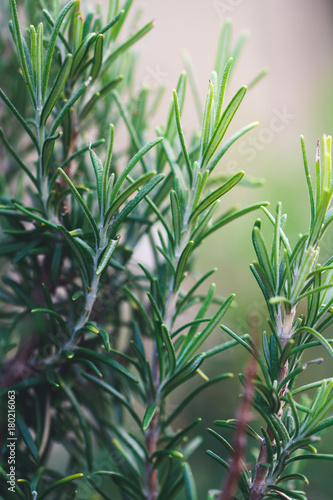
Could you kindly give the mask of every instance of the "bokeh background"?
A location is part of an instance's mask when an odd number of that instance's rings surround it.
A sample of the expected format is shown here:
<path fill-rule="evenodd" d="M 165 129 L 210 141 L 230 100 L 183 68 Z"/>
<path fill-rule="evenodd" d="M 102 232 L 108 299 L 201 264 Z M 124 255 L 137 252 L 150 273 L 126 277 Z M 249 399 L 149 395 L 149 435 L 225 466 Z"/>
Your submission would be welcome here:
<path fill-rule="evenodd" d="M 155 28 L 141 41 L 137 85 L 166 86 L 166 91 L 161 107 L 152 124 L 152 129 L 165 121 L 173 89 L 184 66 L 181 53 L 185 50 L 190 55 L 201 97 L 204 103 L 210 73 L 213 68 L 220 27 L 227 18 L 232 19 L 234 39 L 242 32 L 248 32 L 248 39 L 233 76 L 229 92 L 229 99 L 240 85 L 247 84 L 259 71 L 268 66 L 269 74 L 248 93 L 239 110 L 233 125 L 235 129 L 259 119 L 260 125 L 230 150 L 218 167 L 221 173 L 245 170 L 246 174 L 265 180 L 263 187 L 252 189 L 240 187 L 223 199 L 224 209 L 238 201 L 243 206 L 252 202 L 268 200 L 274 213 L 277 201 L 282 201 L 284 212 L 288 214 L 287 231 L 290 241 L 295 242 L 299 234 L 307 231 L 308 207 L 300 144 L 300 134 L 305 136 L 309 162 L 313 168 L 317 141 L 323 133 L 333 134 L 333 2 L 328 0 L 300 0 L 275 2 L 264 0 L 136 0 L 137 7 L 142 9 L 142 23 L 155 18 Z M 266 328 L 266 314 L 263 301 L 248 267 L 254 257 L 251 241 L 251 230 L 256 217 L 261 217 L 267 227 L 267 238 L 270 237 L 269 226 L 263 213 L 249 215 L 210 237 L 201 248 L 195 271 L 199 274 L 216 266 L 218 270 L 214 276 L 218 294 L 224 296 L 236 291 L 238 304 L 224 319 L 226 324 L 239 333 L 248 332 L 248 318 L 254 314 L 260 331 Z M 218 358 L 210 372 L 233 371 L 236 376 L 233 382 L 228 382 L 200 397 L 190 405 L 181 423 L 198 416 L 203 417 L 202 434 L 205 441 L 193 458 L 192 465 L 199 487 L 199 499 L 204 498 L 208 488 L 219 487 L 224 476 L 224 471 L 202 452 L 208 447 L 223 455 L 223 449 L 210 438 L 204 428 L 213 425 L 213 421 L 220 418 L 232 418 L 240 390 L 237 373 L 243 369 L 246 362 L 246 355 L 239 348 Z M 312 477 L 307 496 L 312 500 L 332 500 L 332 491 L 329 481 L 333 470 L 331 462 L 315 461 L 307 472 Z M 183 114 L 183 126 L 187 135 L 200 126 L 189 87 Z M 333 375 L 332 359 L 325 358 L 321 366 L 302 376 L 302 383 L 309 378 Z M 333 229 L 322 244 L 322 258 L 328 257 L 333 251 Z M 321 445 L 321 452 L 333 453 L 333 433 L 327 433 Z M 322 352 L 311 352 L 311 358 L 322 356 Z M 220 341 L 224 334 L 217 332 L 215 340 Z M 251 442 L 246 459 L 251 460 Z"/>

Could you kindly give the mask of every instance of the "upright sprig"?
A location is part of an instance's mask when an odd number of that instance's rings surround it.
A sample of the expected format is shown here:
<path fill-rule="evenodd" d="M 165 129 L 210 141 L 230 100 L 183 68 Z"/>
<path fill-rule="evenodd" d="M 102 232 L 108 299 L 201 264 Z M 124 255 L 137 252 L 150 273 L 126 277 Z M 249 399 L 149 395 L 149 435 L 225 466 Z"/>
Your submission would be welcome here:
<path fill-rule="evenodd" d="M 3 214 L 9 217 L 30 222 L 41 230 L 38 235 L 32 230 L 33 239 L 26 250 L 22 245 L 20 254 L 19 232 L 11 231 L 14 242 L 9 242 L 8 250 L 17 250 L 21 258 L 48 246 L 51 253 L 51 281 L 61 269 L 63 245 L 59 239 L 54 246 L 55 231 L 60 232 L 64 242 L 75 255 L 81 276 L 84 301 L 81 313 L 72 326 L 64 326 L 60 314 L 50 307 L 52 297 L 46 297 L 48 308 L 33 308 L 31 299 L 24 302 L 35 312 L 51 312 L 71 340 L 66 348 L 71 346 L 77 334 L 88 320 L 97 295 L 101 273 L 109 261 L 118 241 L 117 231 L 120 225 L 146 194 L 161 180 L 161 176 L 154 177 L 153 171 L 139 178 L 122 192 L 122 186 L 127 176 L 146 152 L 158 143 L 158 139 L 141 148 L 130 161 L 114 186 L 114 172 L 111 176 L 111 163 L 114 129 L 110 129 L 108 151 L 104 167 L 92 149 L 103 143 L 104 139 L 82 146 L 79 134 L 85 120 L 90 117 L 99 100 L 104 97 L 121 81 L 122 77 L 110 78 L 114 71 L 110 66 L 151 28 L 151 22 L 125 42 L 117 43 L 118 35 L 130 8 L 128 3 L 118 13 L 118 5 L 111 1 L 106 25 L 102 26 L 99 18 L 90 13 L 85 20 L 80 10 L 80 0 L 71 0 L 60 10 L 59 5 L 54 4 L 50 11 L 43 9 L 46 25 L 30 26 L 30 50 L 22 34 L 15 0 L 10 0 L 12 18 L 11 29 L 23 78 L 26 84 L 32 105 L 33 119 L 25 119 L 1 89 L 0 97 L 18 120 L 33 143 L 36 150 L 35 172 L 8 142 L 1 130 L 1 136 L 9 151 L 35 187 L 37 192 L 30 191 L 34 206 L 28 207 L 15 200 L 2 207 Z M 72 166 L 88 149 L 92 160 L 98 197 L 98 217 L 94 213 L 94 207 L 84 195 L 88 190 L 85 186 L 76 188 L 70 177 Z M 73 195 L 72 220 L 68 213 L 67 194 Z M 125 201 L 144 184 L 144 188 L 130 204 Z M 84 215 L 83 227 L 75 227 L 75 219 L 80 220 L 80 209 Z M 82 97 L 91 81 L 94 93 Z M 106 77 L 108 84 L 96 92 Z M 62 152 L 55 144 L 62 140 Z M 125 208 L 119 214 L 119 209 L 126 204 Z M 75 299 L 80 291 L 76 290 Z M 8 251 L 5 245 L 3 253 Z"/>
<path fill-rule="evenodd" d="M 256 221 L 253 231 L 253 242 L 257 260 L 251 268 L 265 299 L 269 315 L 270 335 L 263 331 L 262 342 L 263 352 L 259 350 L 253 339 L 242 340 L 226 326 L 222 328 L 242 344 L 256 359 L 261 370 L 261 376 L 254 381 L 255 390 L 253 406 L 265 421 L 267 428 L 262 427 L 262 437 L 249 428 L 249 435 L 262 443 L 254 471 L 244 469 L 239 478 L 239 485 L 245 498 L 252 500 L 264 498 L 306 498 L 306 493 L 294 488 L 294 480 L 308 484 L 308 480 L 294 468 L 294 462 L 316 458 L 333 460 L 333 455 L 321 455 L 313 445 L 320 440 L 319 432 L 332 425 L 332 417 L 325 418 L 333 405 L 333 380 L 315 380 L 300 387 L 296 386 L 297 377 L 311 365 L 320 363 L 322 358 L 302 363 L 303 352 L 319 344 L 333 357 L 332 339 L 328 339 L 322 334 L 333 323 L 333 301 L 332 258 L 319 265 L 320 243 L 332 219 L 333 180 L 331 166 L 331 137 L 324 136 L 317 147 L 315 184 L 313 185 L 306 155 L 303 136 L 301 140 L 304 167 L 310 205 L 310 220 L 308 232 L 300 235 L 296 245 L 292 247 L 285 233 L 286 215 L 282 214 L 280 202 L 277 207 L 275 217 L 263 206 L 264 212 L 273 226 L 273 240 L 269 251 L 261 233 L 261 220 Z M 318 389 L 312 399 L 304 397 L 306 392 L 314 388 Z M 216 422 L 221 425 L 228 426 L 228 422 Z"/>
<path fill-rule="evenodd" d="M 47 23 L 30 27 L 30 47 L 23 36 L 19 21 L 16 0 L 10 0 L 12 19 L 11 28 L 21 72 L 26 85 L 32 106 L 32 120 L 24 118 L 1 89 L 0 96 L 26 131 L 34 145 L 37 156 L 35 172 L 22 159 L 7 141 L 2 131 L 1 136 L 5 144 L 20 166 L 29 177 L 37 191 L 40 207 L 44 215 L 53 222 L 58 222 L 59 215 L 54 211 L 54 198 L 57 193 L 57 171 L 54 153 L 57 143 L 61 142 L 64 158 L 58 162 L 69 168 L 70 163 L 88 149 L 89 145 L 78 144 L 79 127 L 83 129 L 84 122 L 90 118 L 92 109 L 123 79 L 121 74 L 116 75 L 112 65 L 138 40 L 152 28 L 152 22 L 148 24 L 124 42 L 120 43 L 116 40 L 127 15 L 131 4 L 126 4 L 123 10 L 118 11 L 117 2 L 111 2 L 106 25 L 101 25 L 101 20 L 89 14 L 85 19 L 80 10 L 80 0 L 70 0 L 59 12 L 55 4 L 51 12 L 44 7 L 43 14 Z M 102 142 L 98 141 L 92 147 L 97 146 Z"/>
<path fill-rule="evenodd" d="M 143 415 L 126 400 L 119 402 L 130 412 L 141 432 L 134 434 L 119 427 L 112 444 L 121 457 L 120 470 L 96 471 L 89 479 L 94 486 L 97 476 L 111 477 L 121 490 L 126 489 L 130 497 L 150 500 L 174 498 L 183 487 L 191 500 L 197 498 L 195 485 L 187 458 L 200 443 L 198 436 L 187 443 L 187 436 L 200 422 L 200 418 L 176 433 L 171 429 L 175 419 L 197 394 L 214 384 L 232 376 L 229 372 L 210 379 L 200 370 L 204 361 L 238 343 L 233 341 L 202 352 L 201 347 L 218 325 L 232 302 L 234 295 L 222 300 L 214 296 L 215 284 L 211 285 L 205 297 L 197 296 L 199 287 L 214 271 L 210 271 L 185 293 L 183 286 L 194 251 L 208 235 L 234 219 L 259 208 L 260 203 L 240 210 L 235 207 L 226 211 L 213 222 L 213 215 L 223 195 L 240 182 L 244 176 L 243 172 L 230 176 L 216 189 L 211 189 L 212 182 L 208 182 L 210 174 L 229 147 L 241 136 L 257 124 L 253 122 L 223 143 L 228 127 L 245 94 L 244 86 L 227 105 L 223 106 L 223 99 L 232 63 L 230 58 L 220 78 L 215 71 L 211 77 L 200 137 L 188 150 L 181 122 L 181 113 L 185 99 L 186 75 L 182 74 L 173 95 L 173 102 L 168 115 L 166 127 L 159 127 L 156 132 L 163 137 L 157 157 L 157 171 L 161 172 L 168 165 L 171 169 L 152 196 L 146 197 L 147 204 L 137 208 L 142 211 L 135 216 L 144 222 L 149 214 L 159 224 L 157 234 L 154 225 L 148 234 L 155 265 L 139 265 L 143 272 L 124 288 L 125 295 L 132 307 L 132 332 L 131 349 L 126 353 L 138 372 L 139 384 L 136 397 L 145 408 Z M 205 381 L 195 388 L 169 415 L 167 409 L 170 396 L 187 381 L 198 375 Z M 133 145 L 140 145 L 140 139 L 119 97 L 116 93 L 115 99 L 130 133 Z M 182 313 L 198 302 L 200 306 L 192 321 L 176 328 L 176 321 Z M 86 375 L 94 384 L 112 394 L 112 390 L 94 376 Z M 142 227 L 138 226 L 128 236 L 127 244 L 142 235 Z M 206 317 L 208 310 L 216 302 L 219 306 L 215 315 Z M 105 432 L 114 433 L 110 426 L 103 424 Z M 149 357 L 149 344 L 153 352 Z M 148 168 L 142 161 L 143 170 Z"/>
<path fill-rule="evenodd" d="M 114 87 L 122 82 L 121 70 L 131 46 L 151 29 L 152 22 L 120 42 L 118 37 L 132 3 L 126 1 L 121 11 L 118 3 L 111 0 L 105 26 L 101 12 L 82 14 L 79 0 L 71 0 L 61 9 L 59 1 L 51 2 L 48 11 L 41 0 L 45 22 L 29 28 L 30 44 L 20 26 L 16 2 L 10 0 L 12 19 L 10 25 L 22 76 L 30 99 L 30 115 L 25 118 L 1 89 L 0 96 L 14 119 L 21 124 L 26 137 L 23 146 L 9 144 L 17 138 L 13 134 L 9 141 L 2 131 L 1 138 L 19 168 L 17 184 L 12 182 L 14 175 L 8 176 L 9 187 L 1 202 L 0 212 L 4 222 L 1 256 L 8 259 L 0 300 L 6 305 L 1 314 L 1 356 L 3 361 L 0 376 L 1 395 L 4 401 L 9 386 L 22 396 L 17 412 L 17 435 L 19 450 L 17 472 L 21 480 L 11 498 L 54 496 L 53 491 L 62 486 L 64 496 L 68 492 L 73 495 L 74 488 L 70 483 L 84 475 L 80 472 L 61 478 L 42 473 L 56 440 L 69 448 L 69 456 L 76 457 L 77 453 L 71 439 L 67 440 L 69 429 L 78 427 L 85 444 L 83 464 L 73 458 L 69 468 L 75 473 L 78 467 L 93 470 L 93 453 L 90 427 L 82 410 L 83 402 L 80 382 L 73 389 L 72 382 L 84 367 L 102 378 L 98 363 L 112 374 L 116 371 L 136 385 L 137 379 L 126 367 L 91 346 L 102 343 L 105 351 L 110 352 L 109 321 L 95 325 L 97 302 L 106 283 L 114 281 L 113 293 L 116 297 L 111 308 L 103 304 L 103 315 L 109 308 L 117 323 L 118 293 L 122 279 L 111 280 L 113 265 L 127 276 L 126 269 L 120 261 L 113 261 L 113 255 L 129 217 L 136 208 L 164 177 L 152 168 L 143 175 L 130 176 L 144 156 L 161 141 L 160 137 L 138 148 L 126 161 L 113 154 L 114 126 L 110 125 L 106 157 L 103 163 L 93 149 L 105 142 L 103 138 L 89 144 L 83 134 L 88 124 L 97 130 L 104 128 L 98 116 L 101 98 L 107 98 Z M 6 492 L 7 473 L 2 468 L 0 488 Z M 60 401 L 68 401 L 69 414 Z M 85 152 L 90 154 L 90 164 L 85 162 Z M 17 354 L 6 357 L 17 346 Z M 67 426 L 69 415 L 73 425 Z M 127 92 L 126 81 L 122 88 Z M 128 255 L 122 262 L 127 263 Z"/>

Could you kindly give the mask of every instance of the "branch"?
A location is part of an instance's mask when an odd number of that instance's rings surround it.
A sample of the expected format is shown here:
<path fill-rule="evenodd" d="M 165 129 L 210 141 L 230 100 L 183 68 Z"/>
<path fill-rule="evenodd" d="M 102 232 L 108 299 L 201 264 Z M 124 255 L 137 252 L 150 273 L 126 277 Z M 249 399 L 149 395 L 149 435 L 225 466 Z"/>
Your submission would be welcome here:
<path fill-rule="evenodd" d="M 253 383 L 257 370 L 256 361 L 254 357 L 251 357 L 247 368 L 246 381 L 242 396 L 242 400 L 240 404 L 236 415 L 237 423 L 233 439 L 233 446 L 234 452 L 231 460 L 228 474 L 225 485 L 220 495 L 219 500 L 231 500 L 237 488 L 237 484 L 242 471 L 244 470 L 243 459 L 245 452 L 247 442 L 246 433 L 246 426 L 251 419 L 251 407 L 253 396 L 254 385 Z"/>

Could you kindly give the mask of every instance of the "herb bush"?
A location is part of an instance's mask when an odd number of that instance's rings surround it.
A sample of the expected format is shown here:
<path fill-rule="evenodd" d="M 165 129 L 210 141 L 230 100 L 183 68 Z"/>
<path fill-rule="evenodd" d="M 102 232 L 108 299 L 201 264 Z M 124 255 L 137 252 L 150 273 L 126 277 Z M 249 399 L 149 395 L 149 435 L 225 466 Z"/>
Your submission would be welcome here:
<path fill-rule="evenodd" d="M 210 386 L 222 383 L 226 392 L 231 374 L 222 372 L 211 379 L 204 372 L 213 356 L 239 345 L 249 353 L 249 360 L 240 378 L 241 396 L 237 412 L 227 420 L 217 420 L 208 431 L 216 440 L 216 447 L 201 459 L 216 460 L 226 471 L 220 490 L 210 489 L 206 499 L 306 499 L 307 478 L 302 472 L 302 464 L 315 459 L 332 460 L 333 456 L 315 450 L 323 430 L 332 425 L 333 379 L 314 379 L 305 385 L 298 384 L 298 375 L 321 359 L 301 361 L 305 351 L 319 345 L 332 356 L 331 340 L 324 334 L 333 322 L 333 257 L 322 263 L 319 244 L 333 217 L 332 199 L 331 138 L 324 136 L 317 148 L 315 166 L 308 162 L 303 138 L 301 144 L 309 204 L 309 228 L 292 247 L 286 232 L 286 218 L 280 203 L 271 214 L 265 201 L 241 208 L 231 207 L 216 211 L 224 195 L 238 184 L 252 184 L 242 171 L 225 177 L 213 171 L 229 148 L 258 123 L 251 123 L 230 136 L 227 130 L 248 89 L 242 86 L 229 101 L 225 97 L 228 81 L 243 43 L 242 37 L 232 46 L 229 22 L 223 26 L 202 116 L 202 129 L 185 138 L 181 119 L 187 79 L 185 72 L 180 76 L 165 123 L 156 130 L 156 138 L 147 143 L 150 123 L 162 97 L 162 89 L 134 91 L 135 52 L 131 49 L 152 27 L 152 23 L 134 29 L 126 38 L 123 28 L 133 1 L 110 0 L 106 16 L 99 7 L 91 13 L 84 1 L 72 0 L 63 5 L 59 0 L 29 2 L 8 1 L 3 5 L 1 49 L 1 146 L 2 160 L 0 213 L 3 227 L 0 252 L 3 271 L 0 295 L 1 412 L 2 448 L 0 491 L 3 499 L 144 499 L 149 500 L 198 499 L 196 482 L 191 470 L 191 455 L 201 442 L 200 417 L 181 430 L 174 422 L 191 401 Z M 227 312 L 235 295 L 222 299 L 214 295 L 215 284 L 202 291 L 215 270 L 191 281 L 192 258 L 203 241 L 226 224 L 255 211 L 264 215 L 253 224 L 253 244 L 257 260 L 250 267 L 266 302 L 269 331 L 239 335 L 228 328 Z M 187 395 L 177 400 L 177 390 L 191 378 L 195 381 Z M 216 346 L 215 333 L 221 328 L 231 337 L 229 341 Z M 199 112 L 201 107 L 190 67 L 186 68 Z M 271 228 L 272 243 L 268 246 L 262 234 L 262 224 Z M 124 123 L 128 132 L 128 144 L 124 146 L 118 130 Z M 232 444 L 225 438 L 225 428 L 235 430 Z M 231 455 L 228 461 L 221 457 L 223 447 Z M 207 338 L 213 336 L 215 344 L 207 349 Z M 257 446 L 250 459 L 246 450 Z M 139 262 L 143 251 L 148 265 Z M 177 405 L 168 405 L 171 394 Z"/>

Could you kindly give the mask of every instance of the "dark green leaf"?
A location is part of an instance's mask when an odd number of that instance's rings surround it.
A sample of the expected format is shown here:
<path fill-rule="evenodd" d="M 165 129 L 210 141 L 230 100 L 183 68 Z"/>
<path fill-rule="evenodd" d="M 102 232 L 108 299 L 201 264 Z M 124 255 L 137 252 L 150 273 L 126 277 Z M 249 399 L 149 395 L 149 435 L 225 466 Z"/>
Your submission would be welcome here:
<path fill-rule="evenodd" d="M 78 243 L 77 238 L 75 238 L 69 233 L 67 229 L 60 225 L 58 225 L 58 230 L 62 235 L 72 250 L 77 260 L 83 281 L 86 287 L 90 284 L 90 275 L 89 262 L 88 262 L 80 244 Z"/>
<path fill-rule="evenodd" d="M 175 372 L 170 378 L 171 379 L 166 379 L 166 381 L 163 388 L 163 392 L 165 396 L 174 390 L 174 389 L 182 384 L 194 375 L 203 362 L 206 356 L 205 353 L 200 353 L 195 356 L 187 363 Z"/>
<path fill-rule="evenodd" d="M 115 239 L 117 240 L 110 240 L 102 256 L 96 272 L 97 275 L 101 274 L 102 272 L 107 266 L 119 242 L 119 238 Z"/>
<path fill-rule="evenodd" d="M 230 295 L 222 305 L 214 316 L 208 324 L 203 330 L 203 331 L 194 338 L 182 355 L 178 357 L 177 362 L 178 366 L 185 362 L 192 356 L 208 337 L 212 332 L 218 325 L 234 299 L 235 295 Z"/>
<path fill-rule="evenodd" d="M 47 119 L 51 113 L 64 87 L 71 69 L 73 57 L 72 54 L 67 54 L 50 91 L 43 108 L 40 119 L 40 125 L 43 127 L 45 124 Z"/>
<path fill-rule="evenodd" d="M 87 52 L 94 41 L 96 37 L 96 33 L 90 33 L 86 35 L 86 36 L 82 41 L 80 45 L 76 51 L 74 55 L 72 66 L 72 78 L 81 70 L 83 65 L 84 65 L 85 59 Z"/>
<path fill-rule="evenodd" d="M 109 477 L 118 485 L 120 486 L 120 488 L 124 487 L 125 485 L 129 487 L 129 490 L 140 494 L 141 496 L 142 492 L 141 489 L 138 485 L 138 483 L 133 481 L 124 475 L 117 472 L 109 471 L 96 471 L 95 470 L 94 475 L 100 475 L 104 476 Z"/>
<path fill-rule="evenodd" d="M 139 382 L 138 378 L 134 375 L 125 367 L 107 355 L 99 353 L 90 349 L 85 348 L 81 347 L 76 347 L 75 351 L 82 355 L 84 355 L 88 358 L 91 358 L 109 366 L 126 377 L 126 378 L 132 382 L 137 383 Z"/>
<path fill-rule="evenodd" d="M 92 382 L 98 387 L 104 390 L 115 398 L 119 402 L 124 405 L 131 415 L 140 428 L 142 428 L 142 424 L 140 419 L 135 411 L 134 411 L 129 402 L 123 395 L 109 384 L 102 380 L 96 378 L 88 373 L 82 373 L 83 377 Z"/>
<path fill-rule="evenodd" d="M 50 164 L 54 148 L 55 142 L 56 140 L 60 138 L 63 134 L 64 133 L 60 132 L 59 133 L 53 136 L 47 138 L 44 142 L 42 152 L 42 161 L 43 175 L 46 177 L 48 174 Z"/>
<path fill-rule="evenodd" d="M 190 257 L 191 253 L 193 249 L 194 243 L 193 241 L 189 241 L 184 249 L 181 254 L 178 263 L 175 275 L 174 286 L 174 291 L 178 290 L 184 277 L 184 273 L 186 272 L 187 268 L 188 261 Z"/>
<path fill-rule="evenodd" d="M 10 100 L 3 91 L 4 90 L 0 89 L 0 97 L 8 107 L 21 124 L 24 128 L 33 142 L 37 149 L 38 151 L 38 142 L 35 136 L 30 128 L 28 123 L 27 122 L 22 116 L 11 101 Z"/>
<path fill-rule="evenodd" d="M 17 411 L 16 413 L 16 422 L 22 437 L 29 451 L 36 462 L 40 460 L 38 451 L 29 429 L 21 416 Z"/>
<path fill-rule="evenodd" d="M 221 186 L 208 195 L 208 196 L 197 205 L 191 214 L 190 221 L 196 219 L 200 214 L 202 212 L 222 196 L 236 185 L 241 179 L 244 175 L 244 172 L 239 172 Z"/>
<path fill-rule="evenodd" d="M 84 476 L 83 473 L 79 473 L 72 475 L 61 479 L 53 483 L 45 490 L 40 494 L 38 500 L 41 500 L 46 497 L 52 491 L 70 482 L 80 478 Z"/>
<path fill-rule="evenodd" d="M 153 22 L 152 21 L 148 23 L 136 33 L 127 40 L 117 47 L 107 58 L 104 63 L 104 67 L 107 68 L 110 64 L 112 62 L 120 55 L 139 40 L 140 39 L 151 30 L 153 26 Z M 118 25 L 119 27 L 119 22 Z"/>
<path fill-rule="evenodd" d="M 176 90 L 173 91 L 175 111 L 177 129 L 185 162 L 186 168 L 188 173 L 190 184 L 190 186 L 192 186 L 193 176 L 192 168 L 190 160 L 185 142 L 185 139 L 182 128 L 180 116 L 181 111 Z"/>
<path fill-rule="evenodd" d="M 42 96 L 44 100 L 45 99 L 49 78 L 52 60 L 55 47 L 58 36 L 63 22 L 67 14 L 73 6 L 76 0 L 70 0 L 63 8 L 59 14 L 54 24 L 51 35 L 49 40 L 46 54 L 44 63 L 43 78 Z"/>
<path fill-rule="evenodd" d="M 235 95 L 223 113 L 221 118 L 217 125 L 206 149 L 200 167 L 205 168 L 209 161 L 220 144 L 228 128 L 230 123 L 246 93 L 246 87 L 242 87 Z"/>
<path fill-rule="evenodd" d="M 80 85 L 80 86 L 65 103 L 59 112 L 54 121 L 50 130 L 49 135 L 50 136 L 54 135 L 58 127 L 61 123 L 66 115 L 71 109 L 72 107 L 75 103 L 81 96 L 89 85 L 91 80 L 90 76 L 85 82 Z"/>
<path fill-rule="evenodd" d="M 176 365 L 176 356 L 175 351 L 169 332 L 167 328 L 163 323 L 161 326 L 161 331 L 162 335 L 168 354 L 169 364 L 170 368 L 170 372 L 173 373 L 174 370 Z"/>
<path fill-rule="evenodd" d="M 183 463 L 183 467 L 185 480 L 185 489 L 187 496 L 188 500 L 197 500 L 198 498 L 194 479 L 193 474 L 190 467 L 188 463 Z"/>
<path fill-rule="evenodd" d="M 30 484 L 27 480 L 23 479 L 17 479 L 17 483 L 19 483 L 20 487 L 24 493 L 25 497 L 25 500 L 34 500 L 34 498 L 33 498 Z"/>
<path fill-rule="evenodd" d="M 87 205 L 81 196 L 77 189 L 72 182 L 65 172 L 65 171 L 60 168 L 58 170 L 67 182 L 73 194 L 83 209 L 86 216 L 91 226 L 97 243 L 99 242 L 99 232 L 95 221 Z"/>
<path fill-rule="evenodd" d="M 120 76 L 110 82 L 106 85 L 100 90 L 94 93 L 92 97 L 89 99 L 87 103 L 83 105 L 79 112 L 79 120 L 84 120 L 90 112 L 96 105 L 98 101 L 105 97 L 109 92 L 123 80 L 123 76 Z"/>
<path fill-rule="evenodd" d="M 91 74 L 92 80 L 96 80 L 95 79 L 98 75 L 102 66 L 103 58 L 104 37 L 103 34 L 98 34 L 96 37 L 95 45 L 95 49 L 92 68 L 91 70 Z"/>
<path fill-rule="evenodd" d="M 138 193 L 133 200 L 129 201 L 113 223 L 110 228 L 110 237 L 113 238 L 119 226 L 134 209 L 142 199 L 144 199 L 147 194 L 164 178 L 163 174 L 156 175 L 140 189 Z"/>
<path fill-rule="evenodd" d="M 142 427 L 142 428 L 145 432 L 149 427 L 158 409 L 158 405 L 154 404 L 150 404 L 147 408 L 145 414 L 143 418 Z"/>
<path fill-rule="evenodd" d="M 10 145 L 5 137 L 2 129 L 0 127 L 0 137 L 6 147 L 18 164 L 27 175 L 35 186 L 38 187 L 38 185 L 37 181 L 31 172 L 29 168 L 25 164 L 21 158 L 16 152 L 12 146 Z"/>
<path fill-rule="evenodd" d="M 36 98 L 31 79 L 30 72 L 28 66 L 27 56 L 24 49 L 24 40 L 23 40 L 20 28 L 17 9 L 16 2 L 15 0 L 10 0 L 10 5 L 12 17 L 13 24 L 12 25 L 15 44 L 19 61 L 22 71 L 25 80 L 29 91 L 30 97 L 34 107 L 36 107 Z"/>

